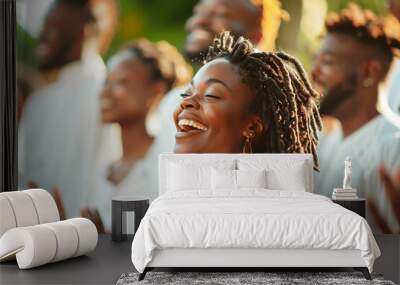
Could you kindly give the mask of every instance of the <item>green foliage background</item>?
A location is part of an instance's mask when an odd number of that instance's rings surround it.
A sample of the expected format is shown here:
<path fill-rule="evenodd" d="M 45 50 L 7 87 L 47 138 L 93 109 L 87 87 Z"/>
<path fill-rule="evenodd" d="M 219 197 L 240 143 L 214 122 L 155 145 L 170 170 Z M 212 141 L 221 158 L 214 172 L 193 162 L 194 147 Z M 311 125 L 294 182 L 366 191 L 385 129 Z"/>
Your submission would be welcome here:
<path fill-rule="evenodd" d="M 118 0 L 119 10 L 119 25 L 109 50 L 105 56 L 105 59 L 109 58 L 121 45 L 127 41 L 140 37 L 145 37 L 153 41 L 166 40 L 174 45 L 179 49 L 182 47 L 185 35 L 184 23 L 192 13 L 192 9 L 198 0 L 175 0 L 171 1 L 159 0 Z M 33 67 L 36 65 L 35 53 L 36 39 L 32 37 L 19 26 L 17 28 L 17 61 Z M 355 0 L 360 6 L 370 9 L 379 14 L 387 13 L 386 4 L 386 0 Z M 345 0 L 327 0 L 328 11 L 337 11 L 345 7 L 351 1 Z M 306 51 L 299 51 L 299 56 L 308 65 L 311 55 Z M 290 1 L 302 1 L 300 0 L 283 0 L 283 8 Z M 298 46 L 301 50 L 304 47 Z"/>

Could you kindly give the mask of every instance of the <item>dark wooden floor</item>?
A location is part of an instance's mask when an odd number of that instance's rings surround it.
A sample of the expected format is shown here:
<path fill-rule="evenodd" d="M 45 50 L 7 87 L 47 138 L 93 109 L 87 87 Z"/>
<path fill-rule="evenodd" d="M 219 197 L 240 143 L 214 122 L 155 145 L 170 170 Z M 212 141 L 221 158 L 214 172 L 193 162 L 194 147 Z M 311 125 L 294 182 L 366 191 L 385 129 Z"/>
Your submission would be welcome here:
<path fill-rule="evenodd" d="M 115 243 L 111 241 L 111 236 L 107 235 L 100 235 L 98 245 L 95 251 L 86 256 L 84 256 L 27 270 L 19 270 L 15 261 L 0 264 L 0 285 L 11 284 L 115 284 L 122 273 L 131 272 L 135 271 L 131 261 L 130 253 L 132 239 L 119 243 Z M 377 235 L 376 239 L 382 252 L 382 257 L 377 260 L 374 267 L 374 272 L 379 273 L 384 275 L 385 279 L 391 280 L 398 284 L 400 283 L 400 236 L 388 235 Z M 347 268 L 275 268 L 268 268 L 261 271 L 271 271 L 275 272 L 280 271 L 325 271 L 329 272 L 336 271 L 348 271 L 353 269 Z M 234 269 L 222 268 L 223 271 L 236 270 Z M 260 269 L 251 269 L 249 270 L 260 271 Z M 196 271 L 208 270 L 203 268 Z M 194 270 L 192 269 L 179 269 L 182 270 Z"/>

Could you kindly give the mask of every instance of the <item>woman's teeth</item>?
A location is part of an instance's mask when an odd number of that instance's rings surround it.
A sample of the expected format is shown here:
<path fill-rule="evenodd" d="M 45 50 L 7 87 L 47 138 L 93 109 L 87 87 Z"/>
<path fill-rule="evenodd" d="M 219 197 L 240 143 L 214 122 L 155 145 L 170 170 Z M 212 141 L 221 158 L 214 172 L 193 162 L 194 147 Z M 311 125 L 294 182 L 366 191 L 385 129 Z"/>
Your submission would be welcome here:
<path fill-rule="evenodd" d="M 179 127 L 188 126 L 204 131 L 208 130 L 207 129 L 207 127 L 200 123 L 192 120 L 185 119 L 181 119 L 180 121 L 179 119 L 178 125 Z"/>

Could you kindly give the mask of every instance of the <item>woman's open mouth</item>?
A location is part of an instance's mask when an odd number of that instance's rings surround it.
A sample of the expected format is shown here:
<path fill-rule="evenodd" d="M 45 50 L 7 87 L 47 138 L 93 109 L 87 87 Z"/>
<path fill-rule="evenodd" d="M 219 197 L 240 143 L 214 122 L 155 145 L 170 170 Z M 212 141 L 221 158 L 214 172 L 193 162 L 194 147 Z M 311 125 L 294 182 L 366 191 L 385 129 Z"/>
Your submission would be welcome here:
<path fill-rule="evenodd" d="M 189 119 L 180 119 L 177 124 L 177 132 L 175 137 L 177 138 L 181 138 L 185 137 L 204 132 L 208 130 L 208 127 L 201 123 L 197 121 Z"/>

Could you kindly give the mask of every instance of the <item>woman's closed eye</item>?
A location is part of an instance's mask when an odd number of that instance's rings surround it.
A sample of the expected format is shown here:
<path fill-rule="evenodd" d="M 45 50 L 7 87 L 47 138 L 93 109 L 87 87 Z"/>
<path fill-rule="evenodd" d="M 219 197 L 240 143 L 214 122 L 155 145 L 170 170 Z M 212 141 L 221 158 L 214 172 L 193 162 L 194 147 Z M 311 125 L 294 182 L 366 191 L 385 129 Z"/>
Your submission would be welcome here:
<path fill-rule="evenodd" d="M 183 93 L 179 95 L 181 96 L 179 97 L 184 98 L 189 97 L 192 95 L 185 93 Z"/>
<path fill-rule="evenodd" d="M 205 99 L 221 99 L 221 97 L 213 94 L 204 94 Z M 183 93 L 181 94 L 180 95 L 181 98 L 186 98 L 191 96 L 194 94 Z"/>
<path fill-rule="evenodd" d="M 221 99 L 221 97 L 215 95 L 209 94 L 205 94 L 205 98 L 206 97 L 214 99 Z"/>

